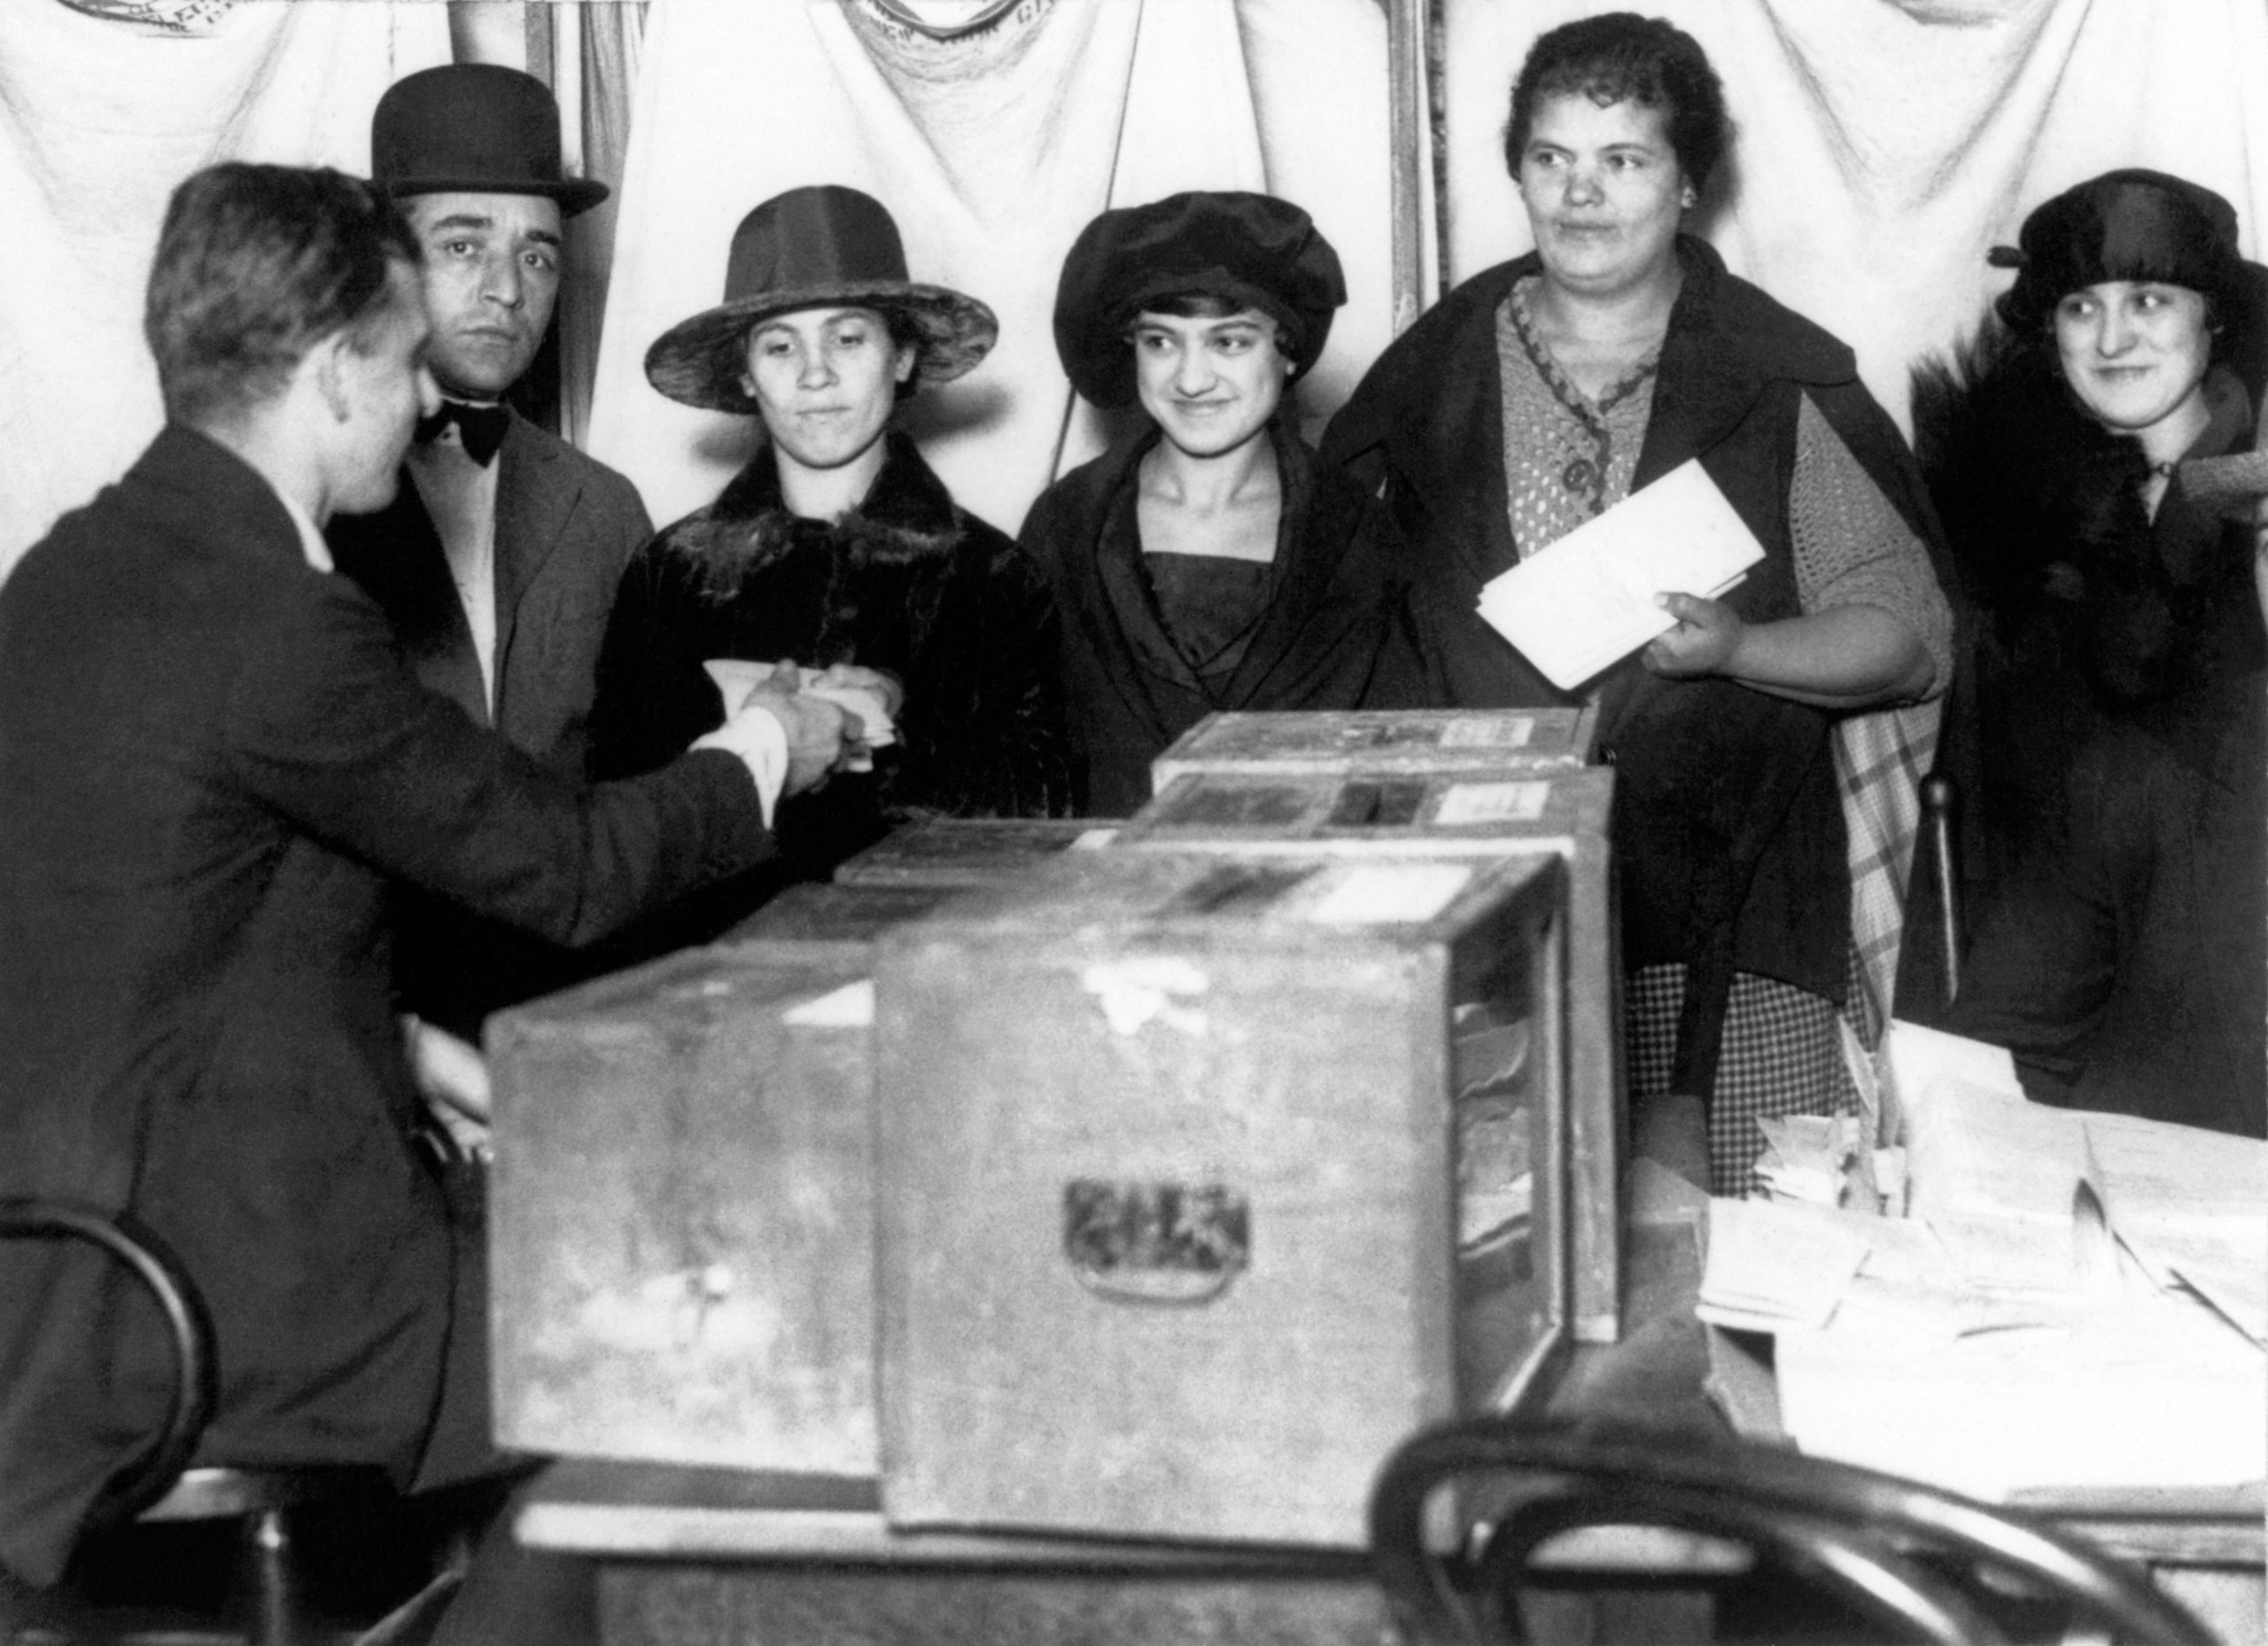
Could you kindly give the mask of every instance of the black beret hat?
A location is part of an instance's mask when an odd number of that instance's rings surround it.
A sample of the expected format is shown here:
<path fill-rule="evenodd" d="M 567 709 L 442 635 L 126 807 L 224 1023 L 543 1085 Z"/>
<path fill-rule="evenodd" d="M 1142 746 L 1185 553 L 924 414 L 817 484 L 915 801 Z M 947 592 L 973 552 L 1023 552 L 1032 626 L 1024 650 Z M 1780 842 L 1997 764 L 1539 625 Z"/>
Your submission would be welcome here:
<path fill-rule="evenodd" d="M 2223 304 L 2225 312 L 2247 306 L 2251 294 L 2237 245 L 2237 217 L 2229 201 L 2210 189 L 2157 171 L 2134 168 L 2108 172 L 2055 196 L 2032 211 L 2021 228 L 2018 248 L 1994 246 L 1987 256 L 1994 265 L 2018 268 L 2016 282 L 1996 300 L 2000 316 L 2019 333 L 2040 329 L 2064 295 L 2097 283 L 2114 281 L 2163 283 L 2196 291 Z"/>
<path fill-rule="evenodd" d="M 1269 314 L 1280 326 L 1279 345 L 1297 377 L 1320 358 L 1335 312 L 1348 296 L 1338 256 L 1305 211 L 1274 196 L 1242 191 L 1190 191 L 1146 205 L 1106 212 L 1086 225 L 1067 256 L 1054 303 L 1053 330 L 1059 354 L 1075 389 L 1094 405 L 1112 408 L 1130 403 L 1136 394 L 1133 356 L 1124 331 L 1136 314 L 1170 297 L 1210 294 Z"/>

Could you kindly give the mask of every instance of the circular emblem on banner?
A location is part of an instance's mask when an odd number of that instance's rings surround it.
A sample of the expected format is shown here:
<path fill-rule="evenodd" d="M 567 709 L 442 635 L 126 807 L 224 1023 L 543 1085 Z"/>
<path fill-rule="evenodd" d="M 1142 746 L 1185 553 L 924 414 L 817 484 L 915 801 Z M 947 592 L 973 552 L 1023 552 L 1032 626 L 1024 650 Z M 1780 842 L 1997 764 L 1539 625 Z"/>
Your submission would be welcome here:
<path fill-rule="evenodd" d="M 1035 25 L 1053 10 L 1057 0 L 851 0 L 845 12 L 872 53 L 896 68 L 933 74 L 944 69 L 955 78 L 1013 58 Z"/>
<path fill-rule="evenodd" d="M 240 0 L 60 0 L 61 4 L 81 12 L 106 20 L 138 27 L 152 32 L 184 35 L 208 33 Z"/>

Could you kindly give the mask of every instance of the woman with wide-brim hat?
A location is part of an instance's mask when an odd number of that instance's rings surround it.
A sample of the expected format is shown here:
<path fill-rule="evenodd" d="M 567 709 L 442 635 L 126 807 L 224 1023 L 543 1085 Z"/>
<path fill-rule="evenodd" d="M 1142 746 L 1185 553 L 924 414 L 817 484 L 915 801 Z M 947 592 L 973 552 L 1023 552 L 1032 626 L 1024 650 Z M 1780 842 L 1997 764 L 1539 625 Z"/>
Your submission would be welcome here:
<path fill-rule="evenodd" d="M 1837 1019 L 1852 978 L 1852 879 L 1833 744 L 1838 718 L 1939 692 L 1950 672 L 1949 617 L 1930 560 L 1928 510 L 1909 453 L 1862 384 L 1850 348 L 1728 270 L 1710 244 L 1683 230 L 1732 135 L 1723 89 L 1699 43 L 1663 19 L 1618 12 L 1580 19 L 1540 35 L 1513 82 L 1504 148 L 1536 250 L 1465 280 L 1388 347 L 1325 433 L 1324 454 L 1380 486 L 1450 627 L 1444 658 L 1459 707 L 1598 703 L 1600 742 L 1618 771 L 1614 826 L 1633 1113 L 1673 1114 L 1696 1097 L 1706 1106 L 1717 1192 L 1737 1195 L 1751 1187 L 1763 1117 L 1832 1110 L 1845 1089 Z M 1666 590 L 1657 597 L 1678 625 L 1575 694 L 1561 692 L 1476 614 L 1480 586 L 1686 462 L 1697 460 L 1766 551 L 1738 587 L 1714 601 Z"/>
<path fill-rule="evenodd" d="M 2062 834 L 2066 781 L 2075 752 L 2113 716 L 2259 665 L 2264 646 L 2251 580 L 2250 500 L 2231 514 L 2199 499 L 2182 466 L 2250 448 L 2268 359 L 2268 270 L 2240 258 L 2235 211 L 2216 192 L 2168 174 L 2133 168 L 2109 172 L 2054 196 L 2026 216 L 2015 247 L 1993 247 L 1990 260 L 2018 273 L 1953 360 L 1928 362 L 1915 374 L 1916 444 L 1973 616 L 1943 765 L 1962 781 L 1969 889 L 1977 906 Z"/>
<path fill-rule="evenodd" d="M 1374 501 L 1347 477 L 1323 468 L 1285 415 L 1287 387 L 1318 359 L 1346 290 L 1336 254 L 1301 207 L 1264 194 L 1201 190 L 1101 214 L 1083 231 L 1066 260 L 1053 314 L 1057 347 L 1074 388 L 1100 408 L 1139 404 L 1146 418 L 1112 450 L 1060 478 L 1033 507 L 1019 541 L 1051 579 L 1063 623 L 1065 688 L 1074 743 L 1081 757 L 1083 811 L 1122 816 L 1148 799 L 1150 762 L 1177 736 L 1213 710 L 1323 710 L 1423 705 L 1435 701 L 1396 541 Z"/>
<path fill-rule="evenodd" d="M 593 725 L 593 776 L 606 778 L 644 771 L 722 719 L 725 703 L 708 662 L 792 663 L 882 696 L 894 716 L 896 741 L 874 750 L 872 772 L 837 775 L 822 792 L 790 802 L 781 828 L 787 878 L 819 878 L 905 817 L 1055 815 L 1069 804 L 1055 673 L 1055 632 L 1045 585 L 1004 533 L 961 510 L 891 415 L 897 399 L 975 368 L 998 335 L 992 311 L 967 295 L 910 279 L 897 226 L 881 203 L 852 188 L 827 185 L 791 190 L 755 207 L 733 237 L 722 302 L 671 328 L 649 348 L 645 369 L 656 389 L 680 403 L 758 417 L 767 441 L 712 504 L 661 531 L 626 568 L 602 653 Z M 712 925 L 739 912 L 718 905 L 703 915 Z"/>

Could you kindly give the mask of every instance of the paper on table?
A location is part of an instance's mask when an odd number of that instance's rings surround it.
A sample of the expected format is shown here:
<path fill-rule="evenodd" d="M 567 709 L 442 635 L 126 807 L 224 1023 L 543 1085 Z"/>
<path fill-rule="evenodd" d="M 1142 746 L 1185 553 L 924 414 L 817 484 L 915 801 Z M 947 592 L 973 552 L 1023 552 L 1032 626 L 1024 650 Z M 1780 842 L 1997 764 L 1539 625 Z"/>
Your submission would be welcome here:
<path fill-rule="evenodd" d="M 1711 1200 L 1707 1253 L 1697 1311 L 1704 1319 L 1741 1329 L 1771 1331 L 1789 1324 L 1824 1324 L 1868 1254 L 1869 1238 L 1857 1231 L 1857 1220 L 1821 1208 L 1719 1198 Z"/>
<path fill-rule="evenodd" d="M 1715 597 L 1735 586 L 1765 550 L 1696 459 L 1689 460 L 1485 585 L 1480 598 L 1480 613 L 1561 689 L 1572 689 L 1675 625 L 1654 599 L 1661 592 L 1678 592 Z"/>

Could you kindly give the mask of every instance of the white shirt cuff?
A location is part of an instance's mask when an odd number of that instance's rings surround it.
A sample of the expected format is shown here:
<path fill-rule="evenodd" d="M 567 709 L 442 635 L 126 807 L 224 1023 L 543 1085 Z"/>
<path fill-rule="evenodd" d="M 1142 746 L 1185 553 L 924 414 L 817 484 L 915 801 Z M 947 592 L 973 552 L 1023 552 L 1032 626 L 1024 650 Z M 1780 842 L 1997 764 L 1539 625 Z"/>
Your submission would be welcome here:
<path fill-rule="evenodd" d="M 718 749 L 741 757 L 757 785 L 765 826 L 773 827 L 774 809 L 785 781 L 788 762 L 788 734 L 773 713 L 759 706 L 747 706 L 718 728 L 698 739 L 690 746 L 692 749 Z"/>

